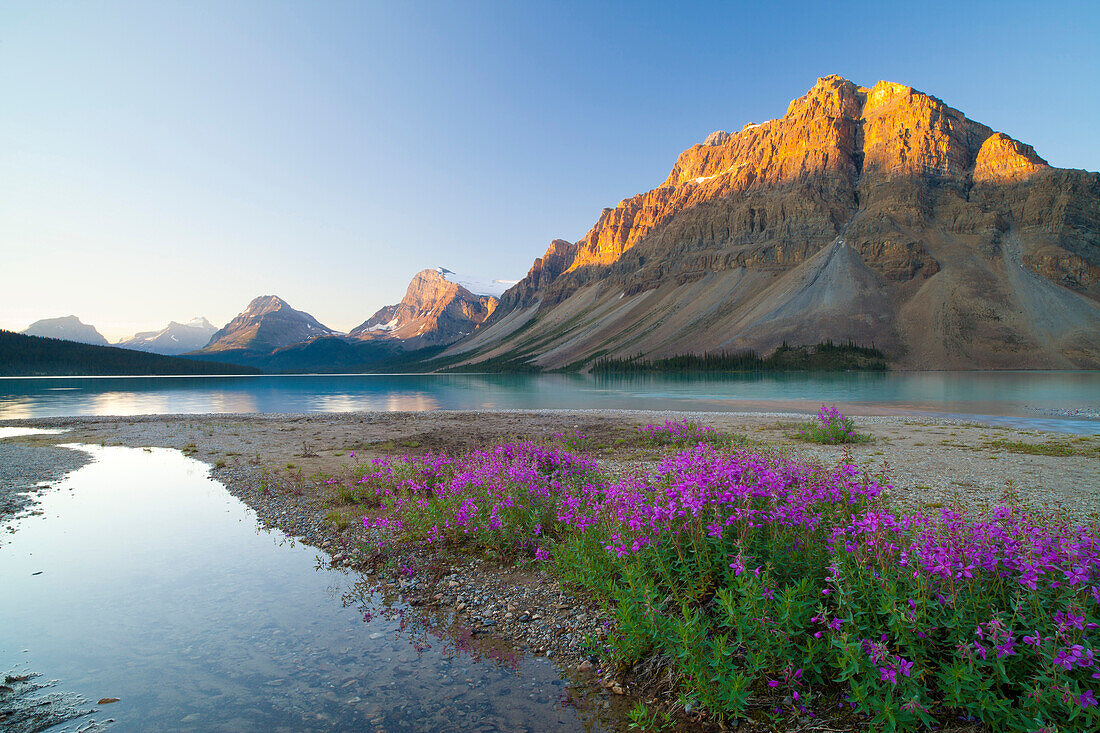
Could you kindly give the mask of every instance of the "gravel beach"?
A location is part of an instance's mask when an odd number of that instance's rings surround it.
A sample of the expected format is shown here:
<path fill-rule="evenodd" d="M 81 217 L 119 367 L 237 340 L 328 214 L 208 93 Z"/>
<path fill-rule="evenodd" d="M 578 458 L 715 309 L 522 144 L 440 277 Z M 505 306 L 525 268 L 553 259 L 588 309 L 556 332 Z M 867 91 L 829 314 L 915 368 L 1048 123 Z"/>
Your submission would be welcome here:
<path fill-rule="evenodd" d="M 33 493 L 40 488 L 39 484 L 49 485 L 88 462 L 88 455 L 82 452 L 50 445 L 25 445 L 9 440 L 0 440 L 0 527 L 8 527 L 10 520 L 33 504 Z"/>
<path fill-rule="evenodd" d="M 661 455 L 653 452 L 617 452 L 615 440 L 643 425 L 686 417 L 723 431 L 743 434 L 764 446 L 828 465 L 849 461 L 892 484 L 889 500 L 901 508 L 926 510 L 957 502 L 969 507 L 989 506 L 1011 490 L 1023 504 L 1038 510 L 1057 510 L 1081 521 L 1100 514 L 1100 437 L 1086 437 L 976 425 L 962 420 L 934 420 L 904 417 L 856 417 L 857 429 L 872 436 L 871 442 L 842 447 L 807 444 L 792 437 L 798 422 L 807 416 L 784 413 L 680 413 L 607 410 L 573 411 L 533 411 L 208 415 L 52 418 L 0 424 L 66 429 L 64 433 L 28 435 L 0 441 L 3 487 L 29 486 L 80 466 L 84 454 L 56 447 L 74 443 L 175 448 L 212 466 L 212 475 L 256 511 L 261 522 L 327 552 L 331 563 L 366 572 L 384 591 L 400 594 L 424 624 L 468 641 L 480 638 L 556 659 L 579 681 L 612 698 L 630 690 L 627 683 L 602 670 L 590 647 L 609 632 L 610 617 L 591 600 L 574 596 L 531 564 L 502 565 L 480 558 L 440 559 L 411 555 L 380 563 L 359 520 L 363 509 L 341 504 L 329 479 L 348 475 L 357 462 L 392 454 L 453 453 L 508 440 L 550 440 L 560 433 L 580 433 L 600 447 L 594 456 L 612 474 L 652 467 Z M 410 578 L 395 570 L 399 565 L 421 568 Z"/>

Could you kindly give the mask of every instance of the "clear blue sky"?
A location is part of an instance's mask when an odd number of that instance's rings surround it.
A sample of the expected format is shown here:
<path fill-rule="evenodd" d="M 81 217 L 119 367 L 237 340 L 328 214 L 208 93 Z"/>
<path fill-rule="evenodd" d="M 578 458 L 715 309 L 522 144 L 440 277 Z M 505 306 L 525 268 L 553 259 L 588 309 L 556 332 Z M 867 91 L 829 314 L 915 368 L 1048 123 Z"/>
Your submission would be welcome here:
<path fill-rule="evenodd" d="M 835 72 L 866 86 L 885 78 L 932 93 L 974 118 L 1028 143 L 1054 165 L 1100 170 L 1100 2 L 891 3 L 301 2 L 7 2 L 0 4 L 0 327 L 19 329 L 40 318 L 74 313 L 114 338 L 203 314 L 221 326 L 256 295 L 275 293 L 333 327 L 346 331 L 401 295 L 413 272 L 438 265 L 478 276 L 519 279 L 552 238 L 580 239 L 604 207 L 660 183 L 680 152 L 715 130 L 778 116 L 820 76 Z"/>

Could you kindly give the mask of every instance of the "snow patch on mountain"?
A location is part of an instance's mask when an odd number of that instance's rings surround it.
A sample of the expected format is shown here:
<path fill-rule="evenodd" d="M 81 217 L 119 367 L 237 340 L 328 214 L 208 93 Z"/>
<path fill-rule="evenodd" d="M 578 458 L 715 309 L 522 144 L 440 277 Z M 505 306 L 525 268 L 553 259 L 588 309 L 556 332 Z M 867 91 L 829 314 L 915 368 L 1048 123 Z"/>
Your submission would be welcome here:
<path fill-rule="evenodd" d="M 519 281 L 513 280 L 505 280 L 499 279 L 491 280 L 483 278 L 479 278 L 458 274 L 444 267 L 437 267 L 436 271 L 448 281 L 456 284 L 476 295 L 484 295 L 499 298 L 510 288 Z"/>

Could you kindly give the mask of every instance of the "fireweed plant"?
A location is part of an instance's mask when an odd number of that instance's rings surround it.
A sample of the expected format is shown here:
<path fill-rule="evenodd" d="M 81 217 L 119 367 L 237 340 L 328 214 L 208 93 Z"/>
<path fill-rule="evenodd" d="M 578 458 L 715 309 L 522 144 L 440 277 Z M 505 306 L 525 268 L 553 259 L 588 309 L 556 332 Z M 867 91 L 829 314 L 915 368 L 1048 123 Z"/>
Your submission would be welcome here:
<path fill-rule="evenodd" d="M 828 407 L 823 404 L 813 420 L 800 424 L 792 437 L 809 442 L 828 444 L 861 443 L 869 440 L 870 436 L 858 433 L 851 418 L 845 416 L 835 407 Z"/>
<path fill-rule="evenodd" d="M 666 420 L 663 424 L 656 426 L 652 424 L 636 429 L 642 444 L 653 447 L 662 446 L 687 447 L 703 444 L 718 448 L 728 448 L 747 445 L 749 440 L 743 436 L 726 434 L 708 426 L 704 426 L 686 419 L 679 421 Z"/>
<path fill-rule="evenodd" d="M 1001 731 L 1088 731 L 1100 729 L 1100 670 L 1096 634 L 1100 617 L 1100 527 L 1073 525 L 1055 515 L 1028 514 L 1012 502 L 985 515 L 947 508 L 934 514 L 897 514 L 885 507 L 882 486 L 849 464 L 832 470 L 744 450 L 718 449 L 702 442 L 662 460 L 653 472 L 614 480 L 602 475 L 593 461 L 561 449 L 525 444 L 504 445 L 458 457 L 382 459 L 363 467 L 356 483 L 380 509 L 363 524 L 386 530 L 380 543 L 411 541 L 455 549 L 476 547 L 544 561 L 559 577 L 603 598 L 617 620 L 610 644 L 617 663 L 627 668 L 656 658 L 677 672 L 683 702 L 727 721 L 750 715 L 814 715 L 839 705 L 878 729 L 916 729 L 964 715 Z M 645 429 L 676 436 L 683 425 L 672 423 Z"/>

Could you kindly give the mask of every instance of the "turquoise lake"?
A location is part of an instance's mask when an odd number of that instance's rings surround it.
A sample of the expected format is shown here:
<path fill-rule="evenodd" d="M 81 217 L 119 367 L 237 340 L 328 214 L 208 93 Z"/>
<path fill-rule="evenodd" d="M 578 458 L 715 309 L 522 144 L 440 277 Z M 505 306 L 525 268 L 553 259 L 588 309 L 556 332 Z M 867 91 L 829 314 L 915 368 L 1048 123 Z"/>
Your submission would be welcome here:
<path fill-rule="evenodd" d="M 0 419 L 100 415 L 386 411 L 530 409 L 616 409 L 702 411 L 812 412 L 824 403 L 836 405 L 853 414 L 951 416 L 1004 425 L 1090 434 L 1100 433 L 1100 372 L 908 372 L 807 374 L 793 373 L 690 377 L 600 377 L 580 375 L 328 375 L 191 377 L 0 378 Z"/>

